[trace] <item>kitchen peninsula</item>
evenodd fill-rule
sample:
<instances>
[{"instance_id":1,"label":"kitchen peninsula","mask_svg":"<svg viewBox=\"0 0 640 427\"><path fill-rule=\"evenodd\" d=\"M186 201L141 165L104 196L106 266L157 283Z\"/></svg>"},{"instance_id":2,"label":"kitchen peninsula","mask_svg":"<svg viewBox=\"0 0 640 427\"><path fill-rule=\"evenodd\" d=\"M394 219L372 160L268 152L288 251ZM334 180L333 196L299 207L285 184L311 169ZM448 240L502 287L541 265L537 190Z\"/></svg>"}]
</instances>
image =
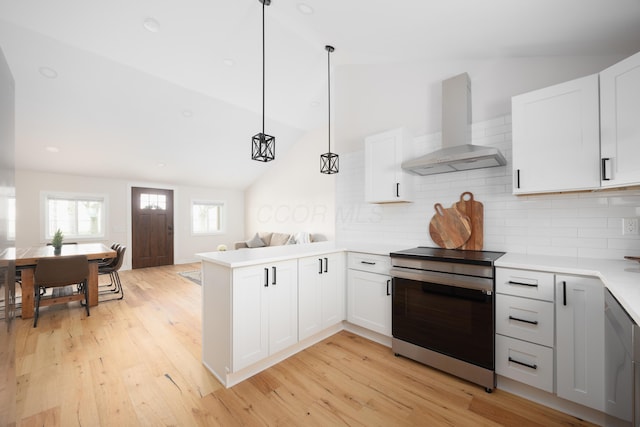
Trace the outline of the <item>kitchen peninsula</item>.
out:
<instances>
[{"instance_id":1,"label":"kitchen peninsula","mask_svg":"<svg viewBox=\"0 0 640 427\"><path fill-rule=\"evenodd\" d=\"M341 330L345 314L345 249L331 241L305 244L204 253L196 255L202 260L202 362L226 387L230 387Z\"/></svg>"}]
</instances>

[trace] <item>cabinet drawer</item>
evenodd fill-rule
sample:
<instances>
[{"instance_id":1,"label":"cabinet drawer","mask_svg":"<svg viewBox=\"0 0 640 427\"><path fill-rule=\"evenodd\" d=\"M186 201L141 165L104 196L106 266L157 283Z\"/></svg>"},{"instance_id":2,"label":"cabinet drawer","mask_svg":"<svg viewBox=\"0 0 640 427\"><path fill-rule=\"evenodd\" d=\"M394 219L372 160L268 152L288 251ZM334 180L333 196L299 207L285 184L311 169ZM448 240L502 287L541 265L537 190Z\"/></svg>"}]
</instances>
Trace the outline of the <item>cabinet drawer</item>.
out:
<instances>
[{"instance_id":1,"label":"cabinet drawer","mask_svg":"<svg viewBox=\"0 0 640 427\"><path fill-rule=\"evenodd\" d=\"M496 297L496 333L551 347L553 347L554 337L554 304L551 302L536 300L513 296L497 294Z\"/></svg>"},{"instance_id":2,"label":"cabinet drawer","mask_svg":"<svg viewBox=\"0 0 640 427\"><path fill-rule=\"evenodd\" d=\"M496 335L496 373L537 388L553 393L554 364L553 349L500 335Z\"/></svg>"},{"instance_id":3,"label":"cabinet drawer","mask_svg":"<svg viewBox=\"0 0 640 427\"><path fill-rule=\"evenodd\" d=\"M504 268L496 268L496 292L504 294L513 295L531 298L548 301L554 301L554 273Z\"/></svg>"},{"instance_id":4,"label":"cabinet drawer","mask_svg":"<svg viewBox=\"0 0 640 427\"><path fill-rule=\"evenodd\" d=\"M348 252L348 268L375 273L388 275L391 265L390 257L386 256L354 252Z\"/></svg>"}]
</instances>

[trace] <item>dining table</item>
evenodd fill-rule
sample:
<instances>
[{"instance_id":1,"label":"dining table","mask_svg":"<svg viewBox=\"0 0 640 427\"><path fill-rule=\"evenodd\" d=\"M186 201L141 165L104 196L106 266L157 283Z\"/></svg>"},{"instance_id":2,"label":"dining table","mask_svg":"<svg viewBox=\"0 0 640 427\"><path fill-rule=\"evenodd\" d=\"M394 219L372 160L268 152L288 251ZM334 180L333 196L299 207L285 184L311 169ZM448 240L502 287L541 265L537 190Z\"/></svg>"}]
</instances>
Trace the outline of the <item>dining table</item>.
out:
<instances>
[{"instance_id":1,"label":"dining table","mask_svg":"<svg viewBox=\"0 0 640 427\"><path fill-rule=\"evenodd\" d=\"M14 256L16 269L20 270L22 291L22 318L26 319L34 317L34 273L38 260L45 258L51 258L78 255L85 255L89 261L89 274L88 281L89 301L89 306L94 306L98 305L98 265L100 261L116 257L116 251L101 243L80 243L76 244L63 244L61 250L60 254L55 254L53 246L37 246L25 248L16 248Z\"/></svg>"}]
</instances>

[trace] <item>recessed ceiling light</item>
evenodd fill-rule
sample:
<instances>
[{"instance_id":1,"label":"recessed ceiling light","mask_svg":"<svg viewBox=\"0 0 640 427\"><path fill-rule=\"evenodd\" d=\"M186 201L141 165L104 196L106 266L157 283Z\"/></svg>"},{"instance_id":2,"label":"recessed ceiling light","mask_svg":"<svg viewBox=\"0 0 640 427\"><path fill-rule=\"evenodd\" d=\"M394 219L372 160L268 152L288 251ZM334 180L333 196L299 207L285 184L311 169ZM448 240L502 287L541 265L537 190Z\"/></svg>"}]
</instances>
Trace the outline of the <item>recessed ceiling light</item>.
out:
<instances>
[{"instance_id":1,"label":"recessed ceiling light","mask_svg":"<svg viewBox=\"0 0 640 427\"><path fill-rule=\"evenodd\" d=\"M314 13L314 9L310 6L304 3L299 3L298 2L297 7L300 13L307 15L310 15Z\"/></svg>"},{"instance_id":2,"label":"recessed ceiling light","mask_svg":"<svg viewBox=\"0 0 640 427\"><path fill-rule=\"evenodd\" d=\"M56 70L52 69L53 68L43 66L39 68L39 71L41 75L45 77L50 79L54 79L57 78L58 74Z\"/></svg>"},{"instance_id":3,"label":"recessed ceiling light","mask_svg":"<svg viewBox=\"0 0 640 427\"><path fill-rule=\"evenodd\" d=\"M223 60L223 64L226 66L230 67L234 65L234 61L231 59L227 58Z\"/></svg>"},{"instance_id":4,"label":"recessed ceiling light","mask_svg":"<svg viewBox=\"0 0 640 427\"><path fill-rule=\"evenodd\" d=\"M184 109L182 112L183 117L187 118L191 118L193 116L193 112L192 111L188 109Z\"/></svg>"},{"instance_id":5,"label":"recessed ceiling light","mask_svg":"<svg viewBox=\"0 0 640 427\"><path fill-rule=\"evenodd\" d=\"M157 33L160 29L160 25L158 21L153 18L149 17L143 21L143 24L144 28L150 32Z\"/></svg>"},{"instance_id":6,"label":"recessed ceiling light","mask_svg":"<svg viewBox=\"0 0 640 427\"><path fill-rule=\"evenodd\" d=\"M59 148L54 146L47 146L46 145L45 150L52 153L56 153L59 152Z\"/></svg>"}]
</instances>

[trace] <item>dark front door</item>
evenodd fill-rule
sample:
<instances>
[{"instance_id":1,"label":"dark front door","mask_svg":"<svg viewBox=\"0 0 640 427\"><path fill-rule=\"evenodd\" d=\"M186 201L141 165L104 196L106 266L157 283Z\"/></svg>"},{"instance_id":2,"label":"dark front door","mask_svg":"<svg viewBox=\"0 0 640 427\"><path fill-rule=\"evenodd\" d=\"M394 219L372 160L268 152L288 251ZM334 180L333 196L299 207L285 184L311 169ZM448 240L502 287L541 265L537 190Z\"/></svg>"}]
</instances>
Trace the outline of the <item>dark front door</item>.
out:
<instances>
[{"instance_id":1,"label":"dark front door","mask_svg":"<svg viewBox=\"0 0 640 427\"><path fill-rule=\"evenodd\" d=\"M132 187L132 269L174 264L173 263L173 191L160 189Z\"/></svg>"}]
</instances>

